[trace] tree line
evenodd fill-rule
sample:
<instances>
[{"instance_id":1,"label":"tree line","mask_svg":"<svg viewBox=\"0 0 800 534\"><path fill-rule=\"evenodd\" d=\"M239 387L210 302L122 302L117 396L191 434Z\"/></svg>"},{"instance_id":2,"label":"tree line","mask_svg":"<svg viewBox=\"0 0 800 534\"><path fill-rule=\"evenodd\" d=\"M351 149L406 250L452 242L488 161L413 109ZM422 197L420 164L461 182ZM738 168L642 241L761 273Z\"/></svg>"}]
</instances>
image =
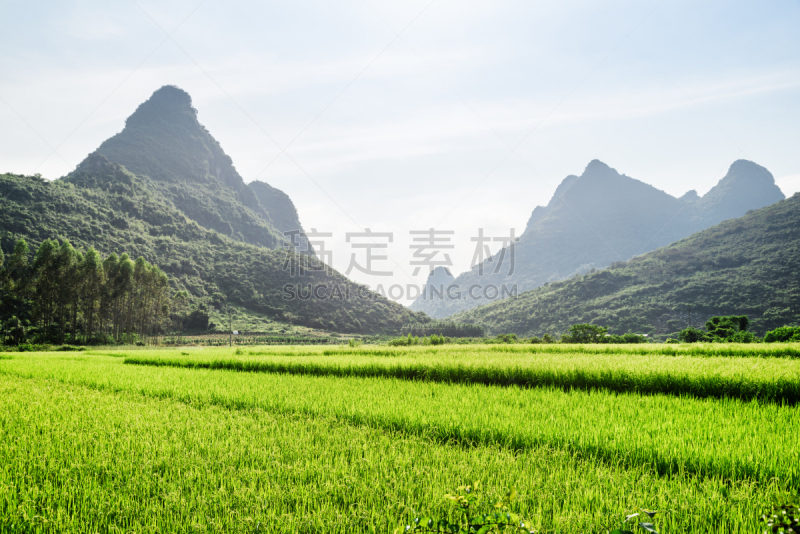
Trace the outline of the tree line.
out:
<instances>
[{"instance_id":1,"label":"tree line","mask_svg":"<svg viewBox=\"0 0 800 534\"><path fill-rule=\"evenodd\" d=\"M401 332L402 335L422 336L423 337L436 334L442 336L457 338L466 337L482 337L486 334L483 326L474 324L460 323L449 321L432 321L427 323L411 323L403 325Z\"/></svg>"},{"instance_id":2,"label":"tree line","mask_svg":"<svg viewBox=\"0 0 800 534\"><path fill-rule=\"evenodd\" d=\"M172 306L167 276L162 270L140 257L134 261L125 252L119 256L113 253L104 259L91 247L84 253L75 249L68 240L44 240L32 258L28 245L24 239L19 239L8 257L0 250L0 342L7 344L34 343L65 343L80 344L133 342L162 334Z\"/></svg>"}]
</instances>

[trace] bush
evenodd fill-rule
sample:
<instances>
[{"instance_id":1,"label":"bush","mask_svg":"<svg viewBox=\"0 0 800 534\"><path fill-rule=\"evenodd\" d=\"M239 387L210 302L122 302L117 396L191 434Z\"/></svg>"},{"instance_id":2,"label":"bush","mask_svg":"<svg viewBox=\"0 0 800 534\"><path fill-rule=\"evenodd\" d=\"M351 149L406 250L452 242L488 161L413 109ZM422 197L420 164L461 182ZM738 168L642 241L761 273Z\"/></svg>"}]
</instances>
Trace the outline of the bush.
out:
<instances>
[{"instance_id":1,"label":"bush","mask_svg":"<svg viewBox=\"0 0 800 534\"><path fill-rule=\"evenodd\" d=\"M495 339L497 343L516 343L518 340L517 335L513 333L508 334L498 334Z\"/></svg>"},{"instance_id":2,"label":"bush","mask_svg":"<svg viewBox=\"0 0 800 534\"><path fill-rule=\"evenodd\" d=\"M768 332L765 335L763 341L771 343L776 342L800 342L800 326L784 326Z\"/></svg>"},{"instance_id":3,"label":"bush","mask_svg":"<svg viewBox=\"0 0 800 534\"><path fill-rule=\"evenodd\" d=\"M716 316L709 319L705 324L707 331L689 327L680 332L679 336L681 340L688 343L701 342L721 342L750 343L759 342L758 338L746 329L749 327L749 320L747 316Z\"/></svg>"},{"instance_id":4,"label":"bush","mask_svg":"<svg viewBox=\"0 0 800 534\"><path fill-rule=\"evenodd\" d=\"M575 324L569 327L569 332L563 335L561 339L562 343L600 343L606 341L607 328L598 325L588 324Z\"/></svg>"},{"instance_id":5,"label":"bush","mask_svg":"<svg viewBox=\"0 0 800 534\"><path fill-rule=\"evenodd\" d=\"M705 325L708 332L711 336L725 339L732 338L737 333L747 331L749 324L749 320L747 316L716 316L709 319Z\"/></svg>"},{"instance_id":6,"label":"bush","mask_svg":"<svg viewBox=\"0 0 800 534\"><path fill-rule=\"evenodd\" d=\"M407 533L466 533L501 534L519 533L532 534L536 531L528 529L523 519L512 510L512 502L516 499L517 493L513 489L502 496L490 494L479 495L479 485L476 481L472 486L460 486L456 493L445 495L445 499L451 502L454 509L450 518L443 517L421 516L414 517L413 521L396 529L394 534Z\"/></svg>"},{"instance_id":7,"label":"bush","mask_svg":"<svg viewBox=\"0 0 800 534\"><path fill-rule=\"evenodd\" d=\"M680 332L679 335L680 340L687 343L703 342L712 340L708 333L703 330L692 327L688 327Z\"/></svg>"},{"instance_id":8,"label":"bush","mask_svg":"<svg viewBox=\"0 0 800 534\"><path fill-rule=\"evenodd\" d=\"M681 342L677 339L673 338L667 338L664 343L667 344L678 344Z\"/></svg>"},{"instance_id":9,"label":"bush","mask_svg":"<svg viewBox=\"0 0 800 534\"><path fill-rule=\"evenodd\" d=\"M393 339L388 342L388 346L403 346L426 345L440 345L451 342L451 338L441 335L432 334L430 337L424 337L420 339L419 337L413 336L409 333L407 337L402 337Z\"/></svg>"},{"instance_id":10,"label":"bush","mask_svg":"<svg viewBox=\"0 0 800 534\"><path fill-rule=\"evenodd\" d=\"M629 344L648 343L649 339L643 335L632 333L626 333L622 335L607 335L602 342L620 344Z\"/></svg>"}]
</instances>

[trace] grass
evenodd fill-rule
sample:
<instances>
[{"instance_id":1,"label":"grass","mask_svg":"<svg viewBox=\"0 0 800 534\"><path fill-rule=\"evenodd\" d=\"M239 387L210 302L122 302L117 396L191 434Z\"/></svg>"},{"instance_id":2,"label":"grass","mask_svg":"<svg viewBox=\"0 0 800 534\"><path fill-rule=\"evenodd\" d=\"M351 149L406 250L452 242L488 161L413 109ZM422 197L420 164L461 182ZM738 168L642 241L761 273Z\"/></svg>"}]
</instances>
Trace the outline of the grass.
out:
<instances>
[{"instance_id":1,"label":"grass","mask_svg":"<svg viewBox=\"0 0 800 534\"><path fill-rule=\"evenodd\" d=\"M794 404L800 401L800 361L788 358L697 356L684 355L665 356L656 352L611 354L563 353L532 353L525 351L491 351L484 347L449 347L439 348L336 350L315 351L307 349L256 351L204 351L139 353L125 358L127 364L232 370L236 371L346 377L377 377L455 383L592 390L601 389L611 391L742 399Z\"/></svg>"},{"instance_id":2,"label":"grass","mask_svg":"<svg viewBox=\"0 0 800 534\"><path fill-rule=\"evenodd\" d=\"M152 397L172 399L198 406L219 406L231 409L262 409L270 412L318 417L332 417L348 423L410 433L443 443L451 442L502 446L512 450L527 450L546 445L584 457L636 466L649 465L664 477L682 473L764 483L776 477L789 488L800 489L800 450L786 445L787 436L796 433L800 419L800 408L726 399L700 399L660 395L644 396L593 391L563 391L550 388L525 389L489 387L471 384L446 384L372 378L351 378L241 373L212 370L122 365L121 359L82 355L69 358L46 355L0 361L0 372L54 379L108 391L131 391Z\"/></svg>"},{"instance_id":3,"label":"grass","mask_svg":"<svg viewBox=\"0 0 800 534\"><path fill-rule=\"evenodd\" d=\"M132 352L103 349L77 353L17 353L0 363L0 531L19 532L313 532L390 532L417 510L439 514L447 511L441 495L475 479L497 492L514 487L522 494L517 509L538 532L599 532L640 507L661 510L659 532L755 532L759 517L774 500L785 501L800 489L800 451L793 445L800 423L800 407L755 401L656 394L490 386L460 381L405 380L388 376L335 376L263 372L245 373L193 365L218 361L304 365L311 369L392 369L400 365L423 365L465 373L494 367L499 376L533 369L634 370L642 376L659 369L699 376L709 373L765 382L771 373L792 381L799 363L788 357L734 357L643 354L531 353L512 345L510 351L490 350L504 347L430 347L325 351L323 347L291 347L245 350L191 348ZM193 367L124 365L126 357L184 363Z\"/></svg>"},{"instance_id":4,"label":"grass","mask_svg":"<svg viewBox=\"0 0 800 534\"><path fill-rule=\"evenodd\" d=\"M732 486L718 479L699 480L683 475L665 478L644 467L632 469L579 458L548 448L519 452L496 446L464 447L432 444L421 437L343 424L333 419L274 414L260 409L228 410L213 406L197 406L125 392L107 393L47 380L2 376L0 380L4 409L0 414L0 490L0 530L7 532L390 532L420 509L435 513L447 513L441 496L459 485L480 479L486 488L502 490L515 485L521 495L516 508L538 532L597 532L640 506L664 511L658 523L664 532L696 532L741 533L755 531L764 500L786 496L776 484Z\"/></svg>"}]
</instances>

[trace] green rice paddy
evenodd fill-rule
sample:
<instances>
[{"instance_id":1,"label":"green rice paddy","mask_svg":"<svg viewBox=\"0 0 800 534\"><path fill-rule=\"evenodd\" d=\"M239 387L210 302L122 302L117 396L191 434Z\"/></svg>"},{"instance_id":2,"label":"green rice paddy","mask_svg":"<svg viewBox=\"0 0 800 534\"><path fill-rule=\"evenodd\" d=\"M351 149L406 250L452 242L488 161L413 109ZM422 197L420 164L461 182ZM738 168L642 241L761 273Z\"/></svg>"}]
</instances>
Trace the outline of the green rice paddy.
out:
<instances>
[{"instance_id":1,"label":"green rice paddy","mask_svg":"<svg viewBox=\"0 0 800 534\"><path fill-rule=\"evenodd\" d=\"M515 508L537 532L606 532L623 517L642 508L660 510L656 522L659 532L754 532L763 530L757 519L774 503L789 500L800 491L800 448L794 446L800 425L800 407L796 406L800 363L791 354L748 345L712 347L705 352L664 354L654 349L580 346L575 348L513 345L342 349L315 347L180 349L135 352L102 350L79 353L14 353L0 356L0 532L391 532L418 512L447 514L444 494L479 479L486 489L502 492L513 487L521 494Z\"/></svg>"}]
</instances>

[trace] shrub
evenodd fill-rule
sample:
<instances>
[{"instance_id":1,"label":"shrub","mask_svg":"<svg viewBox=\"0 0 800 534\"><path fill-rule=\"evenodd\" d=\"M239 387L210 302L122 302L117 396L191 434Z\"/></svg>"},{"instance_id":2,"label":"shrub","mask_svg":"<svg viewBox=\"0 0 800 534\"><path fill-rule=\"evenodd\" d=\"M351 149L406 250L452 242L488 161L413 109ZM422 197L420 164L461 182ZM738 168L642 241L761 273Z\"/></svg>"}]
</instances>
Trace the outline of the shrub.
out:
<instances>
[{"instance_id":1,"label":"shrub","mask_svg":"<svg viewBox=\"0 0 800 534\"><path fill-rule=\"evenodd\" d=\"M680 332L679 335L680 340L687 343L693 343L697 342L710 341L711 339L707 332L703 330L692 327L688 327Z\"/></svg>"},{"instance_id":2,"label":"shrub","mask_svg":"<svg viewBox=\"0 0 800 534\"><path fill-rule=\"evenodd\" d=\"M711 336L726 339L731 338L737 333L747 331L749 324L749 320L747 316L716 316L709 319L705 325L708 332Z\"/></svg>"},{"instance_id":3,"label":"shrub","mask_svg":"<svg viewBox=\"0 0 800 534\"><path fill-rule=\"evenodd\" d=\"M598 325L588 324L575 324L569 327L569 332L563 335L562 336L562 343L597 343L604 342L607 332L607 328Z\"/></svg>"},{"instance_id":4,"label":"shrub","mask_svg":"<svg viewBox=\"0 0 800 534\"><path fill-rule=\"evenodd\" d=\"M784 326L767 332L762 341L771 343L776 342L800 342L800 326Z\"/></svg>"},{"instance_id":5,"label":"shrub","mask_svg":"<svg viewBox=\"0 0 800 534\"><path fill-rule=\"evenodd\" d=\"M497 533L531 533L536 532L527 528L524 521L515 513L511 509L512 502L516 497L516 491L512 489L502 497L489 495L479 496L479 485L477 482L471 486L460 486L455 495L448 494L444 497L451 502L455 508L455 520L451 521L445 518L437 519L433 517L415 517L412 523L396 529L394 534L403 533L480 533L484 534Z\"/></svg>"}]
</instances>

